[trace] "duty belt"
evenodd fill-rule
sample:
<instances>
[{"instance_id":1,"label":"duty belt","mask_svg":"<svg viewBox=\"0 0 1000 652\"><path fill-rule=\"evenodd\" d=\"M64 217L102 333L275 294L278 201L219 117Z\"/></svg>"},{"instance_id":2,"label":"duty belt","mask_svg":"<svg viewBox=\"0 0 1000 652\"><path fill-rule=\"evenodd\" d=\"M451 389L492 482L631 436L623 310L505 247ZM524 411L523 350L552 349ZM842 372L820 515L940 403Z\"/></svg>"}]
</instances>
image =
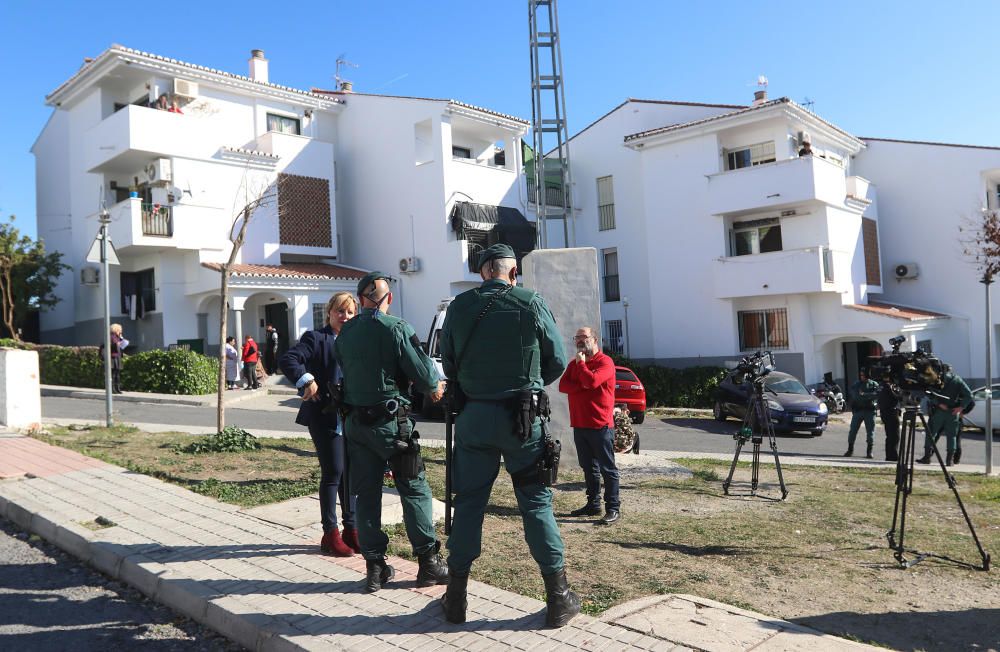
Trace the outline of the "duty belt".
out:
<instances>
[{"instance_id":1,"label":"duty belt","mask_svg":"<svg viewBox=\"0 0 1000 652\"><path fill-rule=\"evenodd\" d=\"M394 398L372 406L351 406L351 411L356 411L359 421L365 425L372 425L393 418L406 417L410 411L410 407Z\"/></svg>"}]
</instances>

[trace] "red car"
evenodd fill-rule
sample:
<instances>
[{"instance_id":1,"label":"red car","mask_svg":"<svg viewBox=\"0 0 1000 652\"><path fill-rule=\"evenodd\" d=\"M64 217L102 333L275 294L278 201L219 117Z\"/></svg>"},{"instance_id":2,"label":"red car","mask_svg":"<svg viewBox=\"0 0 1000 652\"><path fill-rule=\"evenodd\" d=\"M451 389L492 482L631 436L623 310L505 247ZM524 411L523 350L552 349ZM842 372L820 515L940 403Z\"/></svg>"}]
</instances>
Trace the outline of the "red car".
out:
<instances>
[{"instance_id":1,"label":"red car","mask_svg":"<svg viewBox=\"0 0 1000 652\"><path fill-rule=\"evenodd\" d=\"M644 421L646 406L646 395L644 387L634 372L629 368L622 366L616 366L615 399L615 405L625 405L629 411L633 423L640 424Z\"/></svg>"}]
</instances>

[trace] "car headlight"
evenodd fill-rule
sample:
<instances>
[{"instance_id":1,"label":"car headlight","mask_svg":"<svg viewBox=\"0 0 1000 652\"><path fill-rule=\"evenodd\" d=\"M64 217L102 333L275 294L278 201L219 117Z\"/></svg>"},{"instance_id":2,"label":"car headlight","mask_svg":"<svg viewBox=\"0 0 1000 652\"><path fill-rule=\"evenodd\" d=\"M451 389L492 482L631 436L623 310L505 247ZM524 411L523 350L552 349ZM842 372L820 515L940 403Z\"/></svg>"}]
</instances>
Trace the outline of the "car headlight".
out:
<instances>
[{"instance_id":1,"label":"car headlight","mask_svg":"<svg viewBox=\"0 0 1000 652\"><path fill-rule=\"evenodd\" d=\"M785 411L783 407L778 401L772 399L768 399L767 402L768 408L773 411L781 412Z\"/></svg>"},{"instance_id":2,"label":"car headlight","mask_svg":"<svg viewBox=\"0 0 1000 652\"><path fill-rule=\"evenodd\" d=\"M828 413L828 409L827 405L823 402L821 401L818 406L818 412L821 414L826 414Z\"/></svg>"}]
</instances>

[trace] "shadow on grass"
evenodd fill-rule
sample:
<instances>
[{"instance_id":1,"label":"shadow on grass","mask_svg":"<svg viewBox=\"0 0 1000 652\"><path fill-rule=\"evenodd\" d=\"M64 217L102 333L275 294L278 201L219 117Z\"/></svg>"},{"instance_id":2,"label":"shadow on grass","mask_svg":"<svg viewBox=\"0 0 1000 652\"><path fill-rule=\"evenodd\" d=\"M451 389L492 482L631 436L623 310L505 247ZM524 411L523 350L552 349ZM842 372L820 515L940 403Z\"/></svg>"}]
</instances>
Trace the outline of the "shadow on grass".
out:
<instances>
[{"instance_id":1,"label":"shadow on grass","mask_svg":"<svg viewBox=\"0 0 1000 652\"><path fill-rule=\"evenodd\" d=\"M683 555L696 557L709 556L747 556L759 554L759 550L740 546L720 545L709 545L699 546L667 542L633 542L613 541L626 550L647 549L678 553Z\"/></svg>"}]
</instances>

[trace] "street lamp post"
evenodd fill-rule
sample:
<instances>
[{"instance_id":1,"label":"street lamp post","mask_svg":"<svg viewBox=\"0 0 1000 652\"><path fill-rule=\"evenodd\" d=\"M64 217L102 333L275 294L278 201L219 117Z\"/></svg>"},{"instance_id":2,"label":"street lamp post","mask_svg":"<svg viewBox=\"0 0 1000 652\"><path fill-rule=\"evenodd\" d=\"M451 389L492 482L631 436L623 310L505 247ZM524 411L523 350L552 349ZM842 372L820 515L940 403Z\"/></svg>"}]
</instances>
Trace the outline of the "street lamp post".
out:
<instances>
[{"instance_id":1,"label":"street lamp post","mask_svg":"<svg viewBox=\"0 0 1000 652\"><path fill-rule=\"evenodd\" d=\"M993 281L992 275L987 271L981 280L985 288L986 340L985 371L985 412L984 431L985 453L985 475L990 476L992 472L992 442L993 438L992 417L992 371L993 329L991 313L991 305L990 288Z\"/></svg>"},{"instance_id":2,"label":"street lamp post","mask_svg":"<svg viewBox=\"0 0 1000 652\"><path fill-rule=\"evenodd\" d=\"M629 301L627 297L622 297L622 305L624 309L625 333L625 351L626 357L630 358L630 339L628 313Z\"/></svg>"},{"instance_id":3,"label":"street lamp post","mask_svg":"<svg viewBox=\"0 0 1000 652\"><path fill-rule=\"evenodd\" d=\"M106 210L102 210L99 217L100 225L100 261L102 266L101 273L103 282L104 334L104 358L106 426L110 428L114 425L113 416L112 387L110 324L110 298L109 259L110 253L108 227L110 223L110 213Z\"/></svg>"}]
</instances>

